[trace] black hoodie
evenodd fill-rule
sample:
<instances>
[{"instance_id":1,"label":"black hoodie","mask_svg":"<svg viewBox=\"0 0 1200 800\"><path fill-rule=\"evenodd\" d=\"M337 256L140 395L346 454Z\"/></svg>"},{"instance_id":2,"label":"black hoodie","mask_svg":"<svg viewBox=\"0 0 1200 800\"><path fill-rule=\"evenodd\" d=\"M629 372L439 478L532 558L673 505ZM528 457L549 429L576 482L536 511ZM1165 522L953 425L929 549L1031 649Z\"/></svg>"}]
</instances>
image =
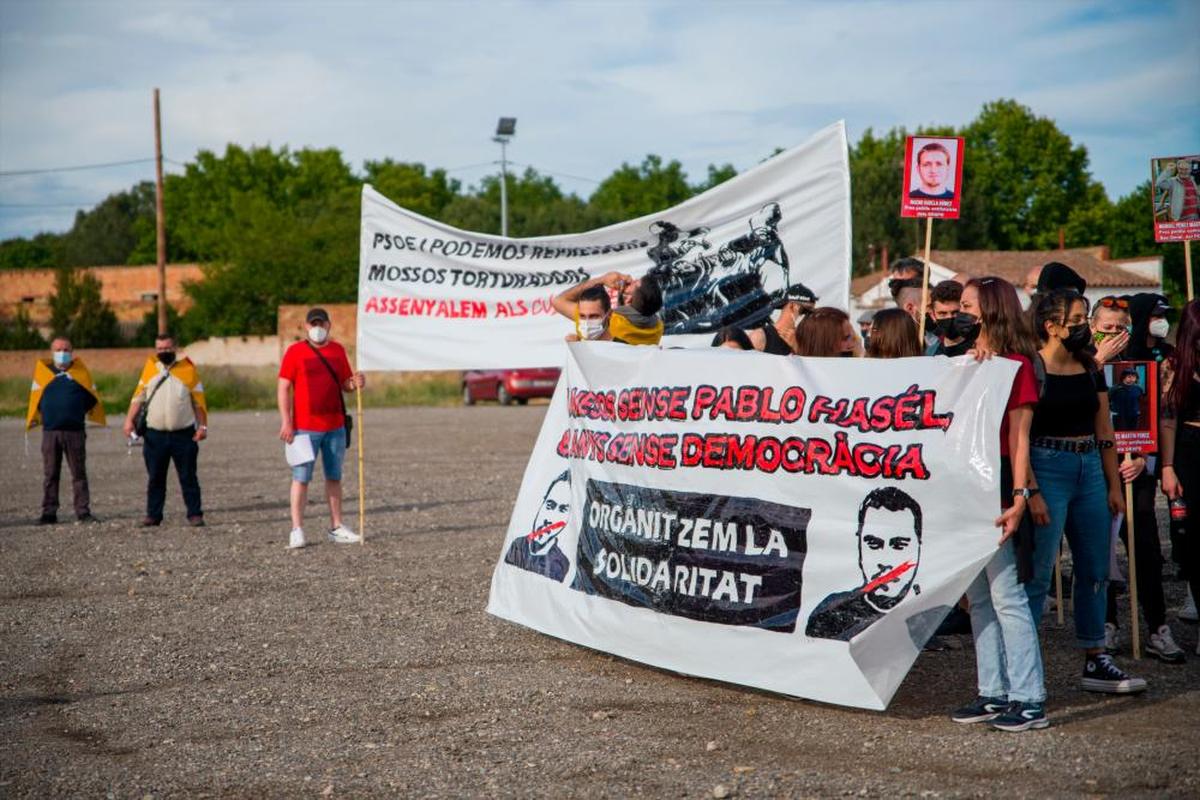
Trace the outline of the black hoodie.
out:
<instances>
[{"instance_id":1,"label":"black hoodie","mask_svg":"<svg viewBox=\"0 0 1200 800\"><path fill-rule=\"evenodd\" d=\"M1161 338L1155 337L1152 345L1145 344L1149 334L1148 328L1153 310L1161 304L1166 304L1166 298L1159 294L1151 293L1140 293L1128 296L1129 310L1132 326L1129 344L1121 357L1122 360L1162 362L1174 352L1174 347Z\"/></svg>"}]
</instances>

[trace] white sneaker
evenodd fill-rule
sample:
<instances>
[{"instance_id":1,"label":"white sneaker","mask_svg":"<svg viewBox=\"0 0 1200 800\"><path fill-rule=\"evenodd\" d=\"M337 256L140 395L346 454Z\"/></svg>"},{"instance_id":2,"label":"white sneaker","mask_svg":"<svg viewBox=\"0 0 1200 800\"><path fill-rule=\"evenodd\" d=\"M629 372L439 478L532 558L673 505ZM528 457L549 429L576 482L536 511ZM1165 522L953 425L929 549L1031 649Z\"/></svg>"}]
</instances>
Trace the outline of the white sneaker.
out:
<instances>
[{"instance_id":1,"label":"white sneaker","mask_svg":"<svg viewBox=\"0 0 1200 800\"><path fill-rule=\"evenodd\" d=\"M336 543L356 543L360 541L360 537L343 524L329 531L328 536L329 540Z\"/></svg>"},{"instance_id":2,"label":"white sneaker","mask_svg":"<svg viewBox=\"0 0 1200 800\"><path fill-rule=\"evenodd\" d=\"M1176 664L1184 662L1185 658L1183 651L1178 646L1174 640L1170 629L1167 625L1163 625L1155 632L1150 634L1146 650L1147 654L1157 658L1167 663Z\"/></svg>"},{"instance_id":3,"label":"white sneaker","mask_svg":"<svg viewBox=\"0 0 1200 800\"><path fill-rule=\"evenodd\" d=\"M1197 612L1197 608L1195 600L1189 588L1186 601L1178 613L1178 618L1183 621L1193 622L1197 622L1200 617Z\"/></svg>"},{"instance_id":4,"label":"white sneaker","mask_svg":"<svg viewBox=\"0 0 1200 800\"><path fill-rule=\"evenodd\" d=\"M1105 651L1109 653L1116 653L1119 649L1119 630L1115 624L1105 622Z\"/></svg>"},{"instance_id":5,"label":"white sneaker","mask_svg":"<svg viewBox=\"0 0 1200 800\"><path fill-rule=\"evenodd\" d=\"M288 549L297 549L305 547L306 543L303 529L298 527L291 530L289 540Z\"/></svg>"}]
</instances>

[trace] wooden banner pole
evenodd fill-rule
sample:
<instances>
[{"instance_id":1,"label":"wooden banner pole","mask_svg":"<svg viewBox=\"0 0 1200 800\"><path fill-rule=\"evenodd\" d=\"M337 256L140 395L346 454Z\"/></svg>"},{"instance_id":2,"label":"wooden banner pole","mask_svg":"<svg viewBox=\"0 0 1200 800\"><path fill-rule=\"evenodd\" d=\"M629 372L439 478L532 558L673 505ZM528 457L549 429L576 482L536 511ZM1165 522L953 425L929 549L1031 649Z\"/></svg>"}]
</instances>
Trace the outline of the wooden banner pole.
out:
<instances>
[{"instance_id":1,"label":"wooden banner pole","mask_svg":"<svg viewBox=\"0 0 1200 800\"><path fill-rule=\"evenodd\" d=\"M363 416L362 387L356 387L355 395L358 420L357 428L357 438L358 452L357 456L358 478L359 533L360 539L360 544L365 544L365 501L363 437Z\"/></svg>"},{"instance_id":2,"label":"wooden banner pole","mask_svg":"<svg viewBox=\"0 0 1200 800\"><path fill-rule=\"evenodd\" d=\"M1187 296L1189 303L1195 298L1194 291L1191 252L1190 246L1192 241L1189 239L1184 241L1185 261L1186 283Z\"/></svg>"},{"instance_id":3,"label":"wooden banner pole","mask_svg":"<svg viewBox=\"0 0 1200 800\"><path fill-rule=\"evenodd\" d=\"M1135 529L1133 507L1133 488L1131 482L1125 482L1126 515L1128 568L1128 583L1130 606L1130 625L1132 637L1131 642L1134 660L1141 660L1140 637L1140 627L1138 613L1138 599L1135 546ZM1132 460L1132 454L1126 452L1126 462Z\"/></svg>"},{"instance_id":4,"label":"wooden banner pole","mask_svg":"<svg viewBox=\"0 0 1200 800\"><path fill-rule=\"evenodd\" d=\"M925 234L922 287L922 302L918 322L919 334L918 339L923 353L925 346L925 324L929 299L929 277L930 273L929 264L931 249L932 217L927 217Z\"/></svg>"},{"instance_id":5,"label":"wooden banner pole","mask_svg":"<svg viewBox=\"0 0 1200 800\"><path fill-rule=\"evenodd\" d=\"M1062 551L1061 541L1058 552L1056 555L1054 569L1054 575L1056 599L1056 609L1057 623L1060 628L1064 626L1065 622L1065 617L1063 603L1063 588L1061 568L1061 557Z\"/></svg>"}]
</instances>

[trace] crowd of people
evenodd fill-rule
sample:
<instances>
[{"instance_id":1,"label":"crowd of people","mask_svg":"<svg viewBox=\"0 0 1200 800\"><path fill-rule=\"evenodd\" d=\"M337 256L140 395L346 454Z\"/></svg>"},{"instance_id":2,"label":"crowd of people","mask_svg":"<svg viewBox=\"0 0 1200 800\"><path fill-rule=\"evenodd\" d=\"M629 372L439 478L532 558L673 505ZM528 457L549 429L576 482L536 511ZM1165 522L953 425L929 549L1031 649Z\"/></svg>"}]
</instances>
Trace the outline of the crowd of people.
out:
<instances>
[{"instance_id":1,"label":"crowd of people","mask_svg":"<svg viewBox=\"0 0 1200 800\"><path fill-rule=\"evenodd\" d=\"M1103 297L1091 308L1084 279L1068 266L1055 261L1030 271L1023 285L1025 304L1017 287L1002 278L959 276L932 286L925 301L922 260L903 257L890 266L889 287L895 306L860 316L858 332L844 310L819 306L816 295L799 283L782 292L774 319L748 329L724 327L713 338L712 346L796 357L901 358L938 355L1009 358L1019 363L1001 428L1001 494L996 524L1002 531L995 556L968 588L965 598L977 659L978 697L950 715L959 723L987 722L1000 730L1021 731L1046 727L1044 672L1038 636L1064 537L1069 548L1075 637L1082 654L1081 689L1126 695L1146 690L1147 682L1119 667L1112 655L1121 649L1115 550L1127 542L1123 520L1114 536L1113 519L1133 518L1138 599L1149 630L1144 653L1171 665L1186 660L1167 619L1162 577L1164 565L1155 506L1160 489L1176 510L1200 509L1200 303L1190 301L1180 314L1175 347L1167 342L1172 311L1165 296L1150 293ZM562 294L556 308L577 323L570 340L593 339L655 345L660 341L646 321L658 308L644 298L660 298L652 281L611 272ZM1161 417L1158 454L1132 453L1119 460L1115 447L1114 420L1126 412L1112 407L1103 364L1118 361L1147 361L1158 373ZM1189 582L1188 602L1177 616L1193 620L1200 584L1200 516L1199 511L1172 530L1172 552L1181 576ZM632 313L646 335L637 340L612 333ZM1133 508L1125 508L1125 484L1132 485ZM617 308L609 300L610 291L622 300Z\"/></svg>"},{"instance_id":2,"label":"crowd of people","mask_svg":"<svg viewBox=\"0 0 1200 800\"><path fill-rule=\"evenodd\" d=\"M793 357L907 358L937 355L1009 358L1019 364L1000 431L1001 487L996 524L1001 531L996 554L968 588L964 600L976 646L978 698L952 713L953 720L1018 732L1047 726L1045 682L1038 634L1064 537L1071 553L1074 636L1083 656L1080 685L1086 691L1135 694L1148 688L1145 680L1122 671L1112 657L1121 647L1114 551L1126 535L1113 536L1113 518L1133 518L1138 596L1148 627L1145 653L1172 665L1186 660L1168 622L1162 578L1164 568L1155 506L1161 490L1181 523L1171 536L1173 558L1189 586L1189 601L1178 617L1195 619L1195 598L1200 595L1200 301L1189 302L1179 315L1174 347L1167 342L1173 310L1159 294L1103 297L1091 308L1083 279L1065 264L1049 263L1027 277L1028 308L1023 307L1017 287L999 277L960 277L934 285L924 302L921 260L905 258L892 265L890 287L895 306L858 320L862 336L844 310L825 306L801 283L782 292L775 317L749 330L726 326L716 334L713 346ZM331 321L324 309L312 308L306 315L307 338L288 347L278 373L279 438L289 444L307 436L311 458L292 466L290 548L305 547L304 512L316 462L321 459L331 523L327 538L338 543L361 541L343 522L341 475L352 423L342 394L363 389L365 376L352 370L344 348L330 337ZM163 522L168 467L175 465L190 526L205 525L197 467L200 444L209 433L204 388L195 364L178 354L174 337L162 333L146 362L124 421L125 435L142 441L147 476L146 509L141 525L154 528ZM36 366L26 426L43 426L44 489L40 525L57 524L62 460L66 460L73 478L74 512L79 523L94 522L87 485L85 421L105 422L96 383L65 337L58 337ZM634 345L659 345L663 333L661 289L652 276L637 280L613 271L571 288L554 299L554 308L575 324L568 340L605 340ZM1159 452L1118 458L1114 444L1114 413L1102 364L1119 361L1143 361L1159 373ZM1132 486L1133 508L1125 508L1125 484ZM918 332L924 314L925 341Z\"/></svg>"}]
</instances>

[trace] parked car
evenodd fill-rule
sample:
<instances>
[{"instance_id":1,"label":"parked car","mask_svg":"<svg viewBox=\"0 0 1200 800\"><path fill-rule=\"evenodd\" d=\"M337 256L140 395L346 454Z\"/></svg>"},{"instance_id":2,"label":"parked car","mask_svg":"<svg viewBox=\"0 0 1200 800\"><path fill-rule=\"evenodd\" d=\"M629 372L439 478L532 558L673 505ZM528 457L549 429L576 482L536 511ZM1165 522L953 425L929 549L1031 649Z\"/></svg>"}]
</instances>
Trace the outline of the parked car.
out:
<instances>
[{"instance_id":1,"label":"parked car","mask_svg":"<svg viewBox=\"0 0 1200 800\"><path fill-rule=\"evenodd\" d=\"M560 368L533 368L527 369L476 370L464 372L462 394L464 405L472 405L481 400L495 400L502 405L509 405L515 402L525 404L530 398L543 397L548 398L553 395L560 373Z\"/></svg>"}]
</instances>

